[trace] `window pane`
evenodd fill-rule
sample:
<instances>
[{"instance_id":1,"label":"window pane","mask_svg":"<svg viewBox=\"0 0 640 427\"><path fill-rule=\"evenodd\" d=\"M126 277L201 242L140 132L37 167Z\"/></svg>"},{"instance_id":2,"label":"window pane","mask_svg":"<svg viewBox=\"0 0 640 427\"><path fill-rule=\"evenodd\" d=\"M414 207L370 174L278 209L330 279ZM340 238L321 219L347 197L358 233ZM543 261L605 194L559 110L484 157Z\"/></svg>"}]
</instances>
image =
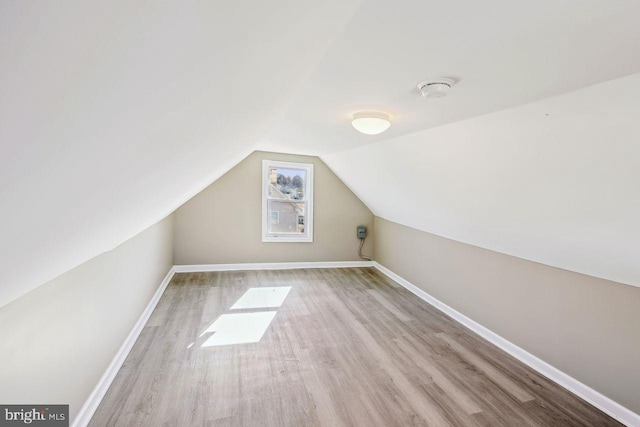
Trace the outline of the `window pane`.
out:
<instances>
[{"instance_id":1,"label":"window pane","mask_svg":"<svg viewBox=\"0 0 640 427\"><path fill-rule=\"evenodd\" d=\"M273 200L269 200L268 204L269 214L269 233L274 233L303 234L305 225L304 222L305 202L293 202Z\"/></svg>"},{"instance_id":2,"label":"window pane","mask_svg":"<svg viewBox=\"0 0 640 427\"><path fill-rule=\"evenodd\" d=\"M275 167L271 167L269 170L269 178L270 182L269 191L269 198L280 199L303 200L305 196L304 194L306 178L306 170L302 169L294 169Z\"/></svg>"}]
</instances>

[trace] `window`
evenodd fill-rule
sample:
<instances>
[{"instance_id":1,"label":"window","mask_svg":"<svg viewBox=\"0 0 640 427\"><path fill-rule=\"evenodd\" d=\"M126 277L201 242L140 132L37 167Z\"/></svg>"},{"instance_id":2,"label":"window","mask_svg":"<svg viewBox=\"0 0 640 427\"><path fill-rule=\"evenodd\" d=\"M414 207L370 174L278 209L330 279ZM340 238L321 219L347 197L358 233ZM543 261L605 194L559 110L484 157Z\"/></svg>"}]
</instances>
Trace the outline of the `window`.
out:
<instances>
[{"instance_id":1,"label":"window","mask_svg":"<svg viewBox=\"0 0 640 427\"><path fill-rule=\"evenodd\" d=\"M262 193L263 242L313 242L313 164L295 163L263 160Z\"/></svg>"}]
</instances>

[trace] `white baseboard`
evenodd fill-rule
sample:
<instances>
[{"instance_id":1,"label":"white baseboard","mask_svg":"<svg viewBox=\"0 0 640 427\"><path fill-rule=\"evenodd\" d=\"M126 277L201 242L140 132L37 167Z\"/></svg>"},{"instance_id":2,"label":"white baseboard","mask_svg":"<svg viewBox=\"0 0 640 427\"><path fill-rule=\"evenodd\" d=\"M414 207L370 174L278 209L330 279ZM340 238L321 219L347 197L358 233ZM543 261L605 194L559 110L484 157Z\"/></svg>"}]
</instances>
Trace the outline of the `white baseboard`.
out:
<instances>
[{"instance_id":1,"label":"white baseboard","mask_svg":"<svg viewBox=\"0 0 640 427\"><path fill-rule=\"evenodd\" d=\"M316 268L341 268L364 267L374 267L374 261L337 261L333 262L285 262L263 263L248 263L226 264L185 265L178 265L174 266L175 273L192 272L229 271L256 270L293 269Z\"/></svg>"},{"instance_id":2,"label":"white baseboard","mask_svg":"<svg viewBox=\"0 0 640 427\"><path fill-rule=\"evenodd\" d=\"M136 341L175 273L180 272L198 272L244 270L293 269L310 268L337 268L374 267L373 261L341 261L339 262L298 262L276 263L250 263L228 264L191 265L173 266L164 278L159 287L118 351L105 372L80 410L72 424L73 427L83 427L87 426Z\"/></svg>"},{"instance_id":3,"label":"white baseboard","mask_svg":"<svg viewBox=\"0 0 640 427\"><path fill-rule=\"evenodd\" d=\"M170 282L175 272L173 266L164 278L159 287L125 340L96 386L82 407L71 426L75 427L83 427L87 426L125 360L159 301L164 291Z\"/></svg>"},{"instance_id":4,"label":"white baseboard","mask_svg":"<svg viewBox=\"0 0 640 427\"><path fill-rule=\"evenodd\" d=\"M634 427L640 427L640 416L632 411L554 367L521 348L440 301L429 294L377 262L374 262L374 267L387 276L425 301L482 337L538 372L594 406L627 426Z\"/></svg>"},{"instance_id":5,"label":"white baseboard","mask_svg":"<svg viewBox=\"0 0 640 427\"><path fill-rule=\"evenodd\" d=\"M83 406L73 423L72 427L84 427L88 424L141 332L175 273L185 272L228 271L282 269L374 267L393 280L436 308L538 372L629 427L640 427L640 415L635 413L533 355L440 301L395 273L375 261L348 261L344 262L302 262L280 263L258 263L191 265L174 266L167 274L149 303L120 348L118 352Z\"/></svg>"}]
</instances>

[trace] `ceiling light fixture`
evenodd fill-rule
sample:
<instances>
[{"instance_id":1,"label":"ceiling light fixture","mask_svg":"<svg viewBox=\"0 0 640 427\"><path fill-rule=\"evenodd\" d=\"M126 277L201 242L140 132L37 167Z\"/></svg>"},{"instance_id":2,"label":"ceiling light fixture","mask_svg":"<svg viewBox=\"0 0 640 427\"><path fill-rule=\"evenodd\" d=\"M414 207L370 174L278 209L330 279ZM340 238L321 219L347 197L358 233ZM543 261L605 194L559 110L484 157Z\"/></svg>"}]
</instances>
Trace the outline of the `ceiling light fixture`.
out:
<instances>
[{"instance_id":1,"label":"ceiling light fixture","mask_svg":"<svg viewBox=\"0 0 640 427\"><path fill-rule=\"evenodd\" d=\"M445 97L455 83L453 80L445 78L438 78L438 79L420 82L417 86L420 91L425 98L438 98Z\"/></svg>"},{"instance_id":2,"label":"ceiling light fixture","mask_svg":"<svg viewBox=\"0 0 640 427\"><path fill-rule=\"evenodd\" d=\"M379 134L387 130L391 124L388 114L379 112L360 112L353 115L352 126L358 131L364 134L371 135Z\"/></svg>"}]
</instances>

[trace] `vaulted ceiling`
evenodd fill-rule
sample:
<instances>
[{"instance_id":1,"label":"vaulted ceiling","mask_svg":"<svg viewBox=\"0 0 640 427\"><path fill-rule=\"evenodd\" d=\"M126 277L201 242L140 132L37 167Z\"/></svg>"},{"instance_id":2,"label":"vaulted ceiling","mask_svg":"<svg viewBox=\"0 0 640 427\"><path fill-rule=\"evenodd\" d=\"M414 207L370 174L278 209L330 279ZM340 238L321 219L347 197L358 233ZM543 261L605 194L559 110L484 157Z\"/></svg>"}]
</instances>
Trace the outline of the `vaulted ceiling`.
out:
<instances>
[{"instance_id":1,"label":"vaulted ceiling","mask_svg":"<svg viewBox=\"0 0 640 427\"><path fill-rule=\"evenodd\" d=\"M640 44L640 32L635 15L640 12L640 3L633 1L604 2L596 0L578 0L519 2L500 0L485 2L462 0L440 2L430 1L400 1L368 0L359 8L341 34L321 60L287 109L285 115L264 138L262 148L304 152L310 154L324 154L362 146L553 96L640 71L640 55L635 54ZM353 111L381 110L392 114L393 127L383 134L372 137L353 132L349 119ZM420 81L446 76L458 81L448 98L428 102L421 97L417 88Z\"/></svg>"},{"instance_id":2,"label":"vaulted ceiling","mask_svg":"<svg viewBox=\"0 0 640 427\"><path fill-rule=\"evenodd\" d=\"M0 289L0 306L127 239L166 216L255 149L320 155L379 216L427 231L529 259L632 284L640 284L637 218L640 210L637 194L640 77L620 78L640 71L640 56L634 54L640 42L640 3L631 0L612 2L589 0L522 2L343 1L275 1L238 4L205 1L117 2L58 1L52 2L0 2L0 266L5 276ZM389 131L373 138L358 134L348 124L351 113L367 108L391 112L393 125ZM458 81L448 99L423 100L414 86L422 79L447 76Z\"/></svg>"}]
</instances>

